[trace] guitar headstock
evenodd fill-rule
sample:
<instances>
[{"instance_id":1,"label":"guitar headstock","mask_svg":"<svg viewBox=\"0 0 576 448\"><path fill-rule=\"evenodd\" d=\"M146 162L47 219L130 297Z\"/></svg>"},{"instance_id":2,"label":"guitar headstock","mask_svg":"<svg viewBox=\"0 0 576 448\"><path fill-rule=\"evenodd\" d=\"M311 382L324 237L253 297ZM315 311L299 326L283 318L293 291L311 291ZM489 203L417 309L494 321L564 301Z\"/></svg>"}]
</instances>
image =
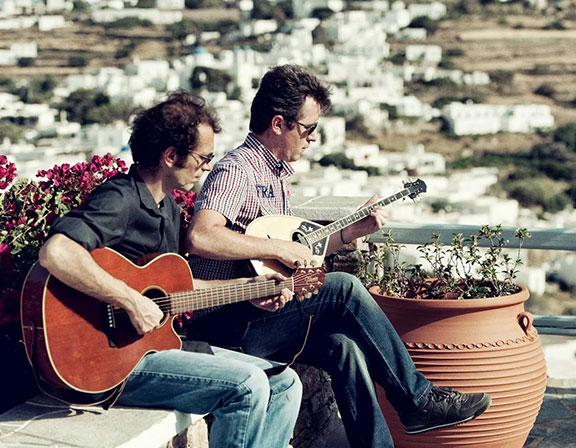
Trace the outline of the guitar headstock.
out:
<instances>
[{"instance_id":1,"label":"guitar headstock","mask_svg":"<svg viewBox=\"0 0 576 448\"><path fill-rule=\"evenodd\" d=\"M324 285L325 273L325 269L322 267L304 267L298 268L293 272L294 293L296 294L299 301L309 298L314 294L318 292L318 289Z\"/></svg>"},{"instance_id":2,"label":"guitar headstock","mask_svg":"<svg viewBox=\"0 0 576 448\"><path fill-rule=\"evenodd\" d=\"M424 181L420 179L415 180L417 181L410 182L406 182L404 183L404 187L409 190L409 194L408 195L411 199L415 199L420 193L423 193L427 191L427 187Z\"/></svg>"}]
</instances>

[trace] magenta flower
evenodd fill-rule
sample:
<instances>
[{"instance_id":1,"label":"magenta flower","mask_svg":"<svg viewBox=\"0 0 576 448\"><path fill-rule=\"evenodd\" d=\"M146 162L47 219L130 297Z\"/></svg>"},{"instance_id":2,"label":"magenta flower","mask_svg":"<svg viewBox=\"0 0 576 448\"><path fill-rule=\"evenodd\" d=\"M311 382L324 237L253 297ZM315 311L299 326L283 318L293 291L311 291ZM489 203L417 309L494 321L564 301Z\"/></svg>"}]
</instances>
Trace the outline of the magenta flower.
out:
<instances>
[{"instance_id":1,"label":"magenta flower","mask_svg":"<svg viewBox=\"0 0 576 448\"><path fill-rule=\"evenodd\" d=\"M72 165L68 164L56 165L50 169L37 171L37 180L21 179L13 184L16 174L16 166L4 155L0 155L0 190L5 190L1 197L0 218L0 324L17 319L19 295L25 276L32 265L37 259L39 249L46 240L50 226L55 219L81 204L87 196L95 187L116 174L127 170L125 162L108 154L102 157L94 156L90 163L83 162Z\"/></svg>"}]
</instances>

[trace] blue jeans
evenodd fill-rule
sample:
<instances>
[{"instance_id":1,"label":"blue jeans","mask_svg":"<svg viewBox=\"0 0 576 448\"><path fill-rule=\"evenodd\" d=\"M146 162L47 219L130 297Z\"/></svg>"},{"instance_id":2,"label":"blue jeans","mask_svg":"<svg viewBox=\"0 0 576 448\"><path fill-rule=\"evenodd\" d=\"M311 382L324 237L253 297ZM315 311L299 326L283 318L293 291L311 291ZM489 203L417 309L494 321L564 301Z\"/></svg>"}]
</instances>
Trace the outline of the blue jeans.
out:
<instances>
[{"instance_id":1,"label":"blue jeans","mask_svg":"<svg viewBox=\"0 0 576 448\"><path fill-rule=\"evenodd\" d=\"M293 370L287 369L277 375L268 378L264 370L278 365L266 360L213 346L214 355L176 350L171 350L150 354L143 358L129 377L125 388L118 401L120 405L167 408L197 414L211 413L214 417L210 438L210 448L284 448L288 446L300 407L302 388L299 378Z\"/></svg>"},{"instance_id":2,"label":"blue jeans","mask_svg":"<svg viewBox=\"0 0 576 448\"><path fill-rule=\"evenodd\" d=\"M309 317L312 316L309 334L305 348L297 361L323 369L328 372L350 444L355 447L367 447L380 448L393 447L393 442L377 400L374 382L382 386L390 403L398 410L413 410L428 393L432 385L415 367L413 362L399 337L388 319L361 283L353 275L342 273L331 273L326 275L325 284L316 295L301 302L293 300L282 309L273 313L261 310L247 303L226 306L214 312L190 322L188 333L191 338L233 348L238 348L247 353L272 359L286 361L292 357L302 345L307 330Z\"/></svg>"}]
</instances>

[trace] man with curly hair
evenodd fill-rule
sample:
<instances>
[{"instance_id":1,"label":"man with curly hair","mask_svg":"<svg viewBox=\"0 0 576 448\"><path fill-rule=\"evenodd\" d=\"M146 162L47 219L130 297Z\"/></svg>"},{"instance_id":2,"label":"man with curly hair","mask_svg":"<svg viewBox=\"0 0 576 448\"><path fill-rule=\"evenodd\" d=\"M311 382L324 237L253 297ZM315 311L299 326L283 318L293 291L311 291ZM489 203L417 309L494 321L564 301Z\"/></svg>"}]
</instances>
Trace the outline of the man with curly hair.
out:
<instances>
[{"instance_id":1,"label":"man with curly hair","mask_svg":"<svg viewBox=\"0 0 576 448\"><path fill-rule=\"evenodd\" d=\"M211 171L215 134L221 130L217 117L201 99L184 92L176 92L164 101L137 114L132 126L130 145L134 162L128 174L119 174L96 188L81 206L54 222L49 239L40 250L40 263L56 278L86 295L124 309L139 335L148 333L162 326L164 314L155 302L99 266L91 256L91 250L107 246L133 261L146 254L179 252L179 212L171 193L173 189L189 190L205 172ZM203 344L191 344L196 351L167 350L148 354L141 359L126 379L117 401L121 405L168 408L195 414L211 413L214 417L210 438L210 448L286 448L291 437L301 401L301 384L294 371L287 369L273 375L269 373L277 365L263 359ZM194 281L196 289L277 278L282 276L263 276L255 279L244 278L231 281ZM281 296L253 300L255 305L265 308L291 299L292 291L283 288Z\"/></svg>"}]
</instances>

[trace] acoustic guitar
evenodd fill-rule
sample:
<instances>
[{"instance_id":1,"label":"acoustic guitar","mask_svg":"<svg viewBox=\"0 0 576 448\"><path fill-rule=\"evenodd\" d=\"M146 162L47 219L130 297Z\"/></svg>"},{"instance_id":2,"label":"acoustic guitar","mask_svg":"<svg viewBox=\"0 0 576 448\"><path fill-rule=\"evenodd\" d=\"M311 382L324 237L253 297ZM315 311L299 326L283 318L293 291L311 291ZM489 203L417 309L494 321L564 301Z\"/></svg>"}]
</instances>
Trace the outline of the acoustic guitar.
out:
<instances>
[{"instance_id":1,"label":"acoustic guitar","mask_svg":"<svg viewBox=\"0 0 576 448\"><path fill-rule=\"evenodd\" d=\"M125 310L105 303L66 286L37 263L29 271L22 291L21 304L22 329L27 356L37 375L50 386L86 393L106 392L118 386L132 371L143 356L150 352L182 348L182 343L172 325L176 314L271 296L279 295L283 287L292 290L301 298L310 295L324 284L324 271L320 268L300 268L285 281L270 280L205 289L193 290L193 279L187 260L176 254L161 254L141 266L133 263L112 249L95 249L91 254L99 266L154 301L165 314L160 328L140 336L132 325Z\"/></svg>"},{"instance_id":2,"label":"acoustic guitar","mask_svg":"<svg viewBox=\"0 0 576 448\"><path fill-rule=\"evenodd\" d=\"M426 192L427 187L423 180L417 179L416 181L404 183L404 189L393 195L379 200L371 205L362 208L349 215L337 220L326 226L294 216L278 215L267 215L257 218L248 225L245 234L265 238L271 238L298 242L311 248L313 256L309 264L321 266L326 253L329 237L343 228L368 216L375 206L385 206L399 200L407 197L414 199L420 194ZM271 258L264 260L250 260L256 273L260 274L272 272L278 272L286 275L290 275L291 270L280 262Z\"/></svg>"}]
</instances>

